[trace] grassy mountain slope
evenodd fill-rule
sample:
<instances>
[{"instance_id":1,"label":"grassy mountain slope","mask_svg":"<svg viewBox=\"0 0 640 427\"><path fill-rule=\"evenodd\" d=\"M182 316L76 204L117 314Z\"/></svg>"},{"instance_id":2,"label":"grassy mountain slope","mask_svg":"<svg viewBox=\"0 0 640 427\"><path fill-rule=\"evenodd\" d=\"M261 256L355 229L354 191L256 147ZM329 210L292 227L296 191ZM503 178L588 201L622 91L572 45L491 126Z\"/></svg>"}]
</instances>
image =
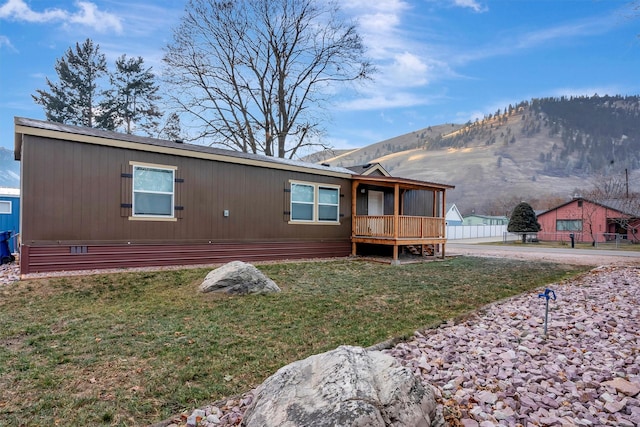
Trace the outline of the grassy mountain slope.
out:
<instances>
[{"instance_id":1,"label":"grassy mountain slope","mask_svg":"<svg viewBox=\"0 0 640 427\"><path fill-rule=\"evenodd\" d=\"M609 174L624 174L625 169L629 170L630 185L638 187L640 180L640 99L636 97L596 97L592 98L550 99L534 100L506 108L475 122L462 125L447 124L423 129L322 160L338 167L379 161L392 175L455 185L456 189L448 193L448 201L455 202L462 211L493 212L499 200L567 199L579 189L587 189L597 177ZM640 188L630 188L637 192Z\"/></svg>"}]
</instances>

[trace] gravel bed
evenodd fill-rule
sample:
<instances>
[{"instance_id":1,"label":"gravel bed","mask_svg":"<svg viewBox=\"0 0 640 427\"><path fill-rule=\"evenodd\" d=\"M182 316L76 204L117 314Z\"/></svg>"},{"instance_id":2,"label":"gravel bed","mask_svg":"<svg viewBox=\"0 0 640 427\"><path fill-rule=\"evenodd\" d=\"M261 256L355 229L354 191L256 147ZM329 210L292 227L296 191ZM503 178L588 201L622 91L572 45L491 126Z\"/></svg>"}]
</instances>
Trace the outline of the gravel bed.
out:
<instances>
[{"instance_id":1,"label":"gravel bed","mask_svg":"<svg viewBox=\"0 0 640 427\"><path fill-rule=\"evenodd\" d=\"M454 425L487 427L496 425L515 426L639 426L640 419L640 269L636 267L609 267L598 268L574 280L550 286L558 299L549 301L548 336L544 336L545 298L539 298L539 293L529 293L490 306L458 324L448 324L436 329L416 333L412 339L386 351L410 368L426 382L433 386Z\"/></svg>"},{"instance_id":2,"label":"gravel bed","mask_svg":"<svg viewBox=\"0 0 640 427\"><path fill-rule=\"evenodd\" d=\"M9 285L19 280L20 280L19 265L15 262L13 263L0 265L0 287Z\"/></svg>"}]
</instances>

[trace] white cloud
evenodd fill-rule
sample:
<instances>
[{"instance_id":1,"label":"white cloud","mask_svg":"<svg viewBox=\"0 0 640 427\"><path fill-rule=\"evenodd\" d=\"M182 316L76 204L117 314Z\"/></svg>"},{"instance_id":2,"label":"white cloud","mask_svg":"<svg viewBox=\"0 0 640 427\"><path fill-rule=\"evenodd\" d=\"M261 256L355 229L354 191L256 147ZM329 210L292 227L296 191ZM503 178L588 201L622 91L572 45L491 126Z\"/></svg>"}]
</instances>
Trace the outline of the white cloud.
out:
<instances>
[{"instance_id":1,"label":"white cloud","mask_svg":"<svg viewBox=\"0 0 640 427\"><path fill-rule=\"evenodd\" d=\"M344 10L356 18L359 24L359 30L368 49L368 53L378 70L373 82L362 87L362 98L342 103L339 107L348 110L365 110L409 107L422 104L426 101L410 92L429 83L441 64L424 55L425 47L406 28L407 15L412 9L410 3L403 0L382 0L374 2L367 0L346 0L340 4Z\"/></svg>"},{"instance_id":2,"label":"white cloud","mask_svg":"<svg viewBox=\"0 0 640 427\"><path fill-rule=\"evenodd\" d=\"M76 1L77 11L71 12L57 8L52 8L46 9L42 12L38 12L31 9L29 5L23 0L7 0L9 1L0 7L0 19L4 19L34 23L60 22L66 26L73 24L78 24L90 27L102 32L107 32L111 30L121 33L123 28L120 18L116 15L108 12L100 11L94 3L83 1Z\"/></svg>"},{"instance_id":3,"label":"white cloud","mask_svg":"<svg viewBox=\"0 0 640 427\"><path fill-rule=\"evenodd\" d=\"M44 81L46 79L47 75L44 73L33 73L29 75L31 78L40 80Z\"/></svg>"},{"instance_id":4,"label":"white cloud","mask_svg":"<svg viewBox=\"0 0 640 427\"><path fill-rule=\"evenodd\" d=\"M430 67L420 58L414 54L406 51L399 54L395 55L393 63L389 68L388 73L395 81L391 85L410 86L422 86L428 83L428 74Z\"/></svg>"},{"instance_id":5,"label":"white cloud","mask_svg":"<svg viewBox=\"0 0 640 427\"><path fill-rule=\"evenodd\" d=\"M347 10L351 10L355 9L365 11L363 10L374 11L382 11L390 13L398 13L410 9L410 5L406 1L400 0L379 0L372 2L369 0L344 0L340 5Z\"/></svg>"},{"instance_id":6,"label":"white cloud","mask_svg":"<svg viewBox=\"0 0 640 427\"><path fill-rule=\"evenodd\" d=\"M5 46L10 50L14 52L18 52L17 50L12 44L9 38L5 36L1 35L0 36L0 48L5 47Z\"/></svg>"},{"instance_id":7,"label":"white cloud","mask_svg":"<svg viewBox=\"0 0 640 427\"><path fill-rule=\"evenodd\" d=\"M598 36L609 31L616 25L616 18L614 14L611 15L586 19L531 31L525 32L515 35L504 41L497 43L493 42L490 44L456 56L453 60L459 64L463 64L474 61L493 57L513 54L520 51L541 47L547 47L556 42L570 41L577 38Z\"/></svg>"},{"instance_id":8,"label":"white cloud","mask_svg":"<svg viewBox=\"0 0 640 427\"><path fill-rule=\"evenodd\" d=\"M376 60L384 60L392 57L394 52L399 49L406 49L410 38L402 29L402 22L403 14L412 8L407 2L400 0L383 0L372 2L365 0L345 0L341 5L345 11L357 19L360 33L369 49L369 55Z\"/></svg>"},{"instance_id":9,"label":"white cloud","mask_svg":"<svg viewBox=\"0 0 640 427\"><path fill-rule=\"evenodd\" d=\"M403 92L388 92L386 93L372 94L368 96L350 100L339 104L338 108L343 110L356 111L375 110L379 109L398 108L409 107L428 104L428 99L415 93Z\"/></svg>"},{"instance_id":10,"label":"white cloud","mask_svg":"<svg viewBox=\"0 0 640 427\"><path fill-rule=\"evenodd\" d=\"M521 35L516 45L520 48L528 48L546 44L551 41L586 36L595 36L605 33L610 30L612 26L617 25L613 15L588 19L547 28Z\"/></svg>"},{"instance_id":11,"label":"white cloud","mask_svg":"<svg viewBox=\"0 0 640 427\"><path fill-rule=\"evenodd\" d=\"M489 9L485 6L481 5L478 1L474 0L453 0L453 4L460 7L469 8L479 13L487 11Z\"/></svg>"},{"instance_id":12,"label":"white cloud","mask_svg":"<svg viewBox=\"0 0 640 427\"><path fill-rule=\"evenodd\" d=\"M101 32L106 32L111 29L115 30L118 33L122 31L122 26L119 16L106 12L99 11L96 5L90 2L78 1L76 4L80 10L78 13L71 14L69 17L69 22L73 23L77 23L94 28Z\"/></svg>"},{"instance_id":13,"label":"white cloud","mask_svg":"<svg viewBox=\"0 0 640 427\"><path fill-rule=\"evenodd\" d=\"M126 30L127 36L135 35L136 36L145 37L152 33L157 35L160 39L169 39L172 35L171 29L180 21L184 11L184 5L182 1L170 2L135 2L110 0L109 3L113 9L120 11L117 13L126 24Z\"/></svg>"},{"instance_id":14,"label":"white cloud","mask_svg":"<svg viewBox=\"0 0 640 427\"><path fill-rule=\"evenodd\" d=\"M7 3L0 7L0 18L7 19L13 19L19 21L34 22L39 23L57 20L64 20L67 14L67 13L59 9L48 9L43 12L36 12L30 9L30 7L22 0L9 0Z\"/></svg>"}]
</instances>

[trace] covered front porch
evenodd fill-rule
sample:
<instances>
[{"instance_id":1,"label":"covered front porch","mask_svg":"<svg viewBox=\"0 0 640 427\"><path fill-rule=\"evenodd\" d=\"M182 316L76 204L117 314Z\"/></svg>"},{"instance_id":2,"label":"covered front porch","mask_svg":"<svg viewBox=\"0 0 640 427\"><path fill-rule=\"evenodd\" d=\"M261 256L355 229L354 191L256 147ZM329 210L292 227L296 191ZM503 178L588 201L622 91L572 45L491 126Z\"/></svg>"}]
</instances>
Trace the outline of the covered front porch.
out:
<instances>
[{"instance_id":1,"label":"covered front porch","mask_svg":"<svg viewBox=\"0 0 640 427\"><path fill-rule=\"evenodd\" d=\"M399 178L379 176L357 176L352 183L352 255L358 255L358 245L380 245L393 246L393 263L398 263L400 251L408 251L413 254L440 256L444 259L446 242L445 231L445 218L446 190L454 188L453 186Z\"/></svg>"}]
</instances>

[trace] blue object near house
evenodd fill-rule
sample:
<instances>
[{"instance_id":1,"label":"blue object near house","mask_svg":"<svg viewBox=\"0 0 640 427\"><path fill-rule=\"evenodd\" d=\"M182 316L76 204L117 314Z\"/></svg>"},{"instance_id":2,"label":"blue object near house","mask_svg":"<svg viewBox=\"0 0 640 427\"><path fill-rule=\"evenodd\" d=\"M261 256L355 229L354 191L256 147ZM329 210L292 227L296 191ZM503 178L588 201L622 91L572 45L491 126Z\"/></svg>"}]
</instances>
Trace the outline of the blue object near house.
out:
<instances>
[{"instance_id":1,"label":"blue object near house","mask_svg":"<svg viewBox=\"0 0 640 427\"><path fill-rule=\"evenodd\" d=\"M7 264L15 261L15 257L12 254L9 248L9 240L12 234L10 231L0 232L0 264Z\"/></svg>"},{"instance_id":2,"label":"blue object near house","mask_svg":"<svg viewBox=\"0 0 640 427\"><path fill-rule=\"evenodd\" d=\"M14 188L0 187L0 232L11 232L8 242L8 246L11 253L16 252L17 248L17 240L20 228L20 189Z\"/></svg>"}]
</instances>

